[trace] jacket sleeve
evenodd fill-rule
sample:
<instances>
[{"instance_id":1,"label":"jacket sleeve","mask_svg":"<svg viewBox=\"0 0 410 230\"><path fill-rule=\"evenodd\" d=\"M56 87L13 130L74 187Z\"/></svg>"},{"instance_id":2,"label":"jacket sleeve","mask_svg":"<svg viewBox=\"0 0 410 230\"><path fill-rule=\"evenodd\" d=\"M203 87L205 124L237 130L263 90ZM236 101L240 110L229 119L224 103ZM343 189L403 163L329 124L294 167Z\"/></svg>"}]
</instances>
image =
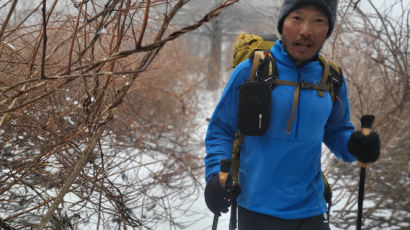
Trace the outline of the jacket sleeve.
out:
<instances>
[{"instance_id":1,"label":"jacket sleeve","mask_svg":"<svg viewBox=\"0 0 410 230\"><path fill-rule=\"evenodd\" d=\"M220 159L225 158L232 159L232 151L235 134L238 128L237 122L238 104L239 87L243 82L249 78L250 68L250 61L248 60L243 62L235 68L230 77L228 82L225 87L220 100L213 113L209 123L205 139L206 156L205 157L205 178L207 182L213 174L219 173L220 169Z\"/></svg>"},{"instance_id":2,"label":"jacket sleeve","mask_svg":"<svg viewBox=\"0 0 410 230\"><path fill-rule=\"evenodd\" d=\"M324 142L331 151L339 158L340 158L346 162L352 162L357 159L348 151L347 144L351 134L354 130L354 127L350 121L350 107L346 82L343 76L343 83L339 91L339 97L342 102L342 107L340 106L340 102L336 100L333 107L330 117L325 127Z\"/></svg>"}]
</instances>

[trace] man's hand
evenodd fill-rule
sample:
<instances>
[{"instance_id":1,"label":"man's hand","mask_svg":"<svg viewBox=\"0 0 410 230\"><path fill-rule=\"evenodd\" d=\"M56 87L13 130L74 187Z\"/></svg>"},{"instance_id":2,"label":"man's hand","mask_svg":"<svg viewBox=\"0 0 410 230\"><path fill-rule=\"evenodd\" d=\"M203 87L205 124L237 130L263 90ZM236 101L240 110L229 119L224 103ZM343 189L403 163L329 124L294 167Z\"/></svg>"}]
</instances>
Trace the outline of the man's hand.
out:
<instances>
[{"instance_id":1,"label":"man's hand","mask_svg":"<svg viewBox=\"0 0 410 230\"><path fill-rule=\"evenodd\" d=\"M370 163L375 162L378 158L380 154L380 141L378 133L377 133L373 131L368 135L363 135L362 131L356 131L352 133L350 138L348 142L348 149L360 162L365 163Z\"/></svg>"},{"instance_id":2,"label":"man's hand","mask_svg":"<svg viewBox=\"0 0 410 230\"><path fill-rule=\"evenodd\" d=\"M219 181L219 174L214 174L211 178L207 183L205 189L205 201L209 209L215 214L220 214L221 212L225 213L229 211L229 209L228 209L231 204L232 196L232 179L230 175L229 176L226 182L226 186L224 189L221 185Z\"/></svg>"}]
</instances>

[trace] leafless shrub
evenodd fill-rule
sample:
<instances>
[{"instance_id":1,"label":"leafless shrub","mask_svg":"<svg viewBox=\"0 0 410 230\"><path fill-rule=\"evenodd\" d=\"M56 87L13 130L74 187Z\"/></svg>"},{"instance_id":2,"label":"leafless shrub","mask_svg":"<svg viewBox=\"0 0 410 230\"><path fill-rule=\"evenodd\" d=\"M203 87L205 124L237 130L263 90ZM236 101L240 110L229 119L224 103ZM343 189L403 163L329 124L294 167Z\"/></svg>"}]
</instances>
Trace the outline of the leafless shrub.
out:
<instances>
[{"instance_id":1,"label":"leafless shrub","mask_svg":"<svg viewBox=\"0 0 410 230\"><path fill-rule=\"evenodd\" d=\"M409 62L409 4L404 1L391 1L381 7L376 6L374 1L345 1L341 3L340 23L334 35L334 41L331 54L343 68L349 88L352 116L352 120L357 128L360 128L359 117L364 114L371 113L377 117L373 128L381 135L382 147L382 154L380 160L368 168L365 188L364 227L371 229L408 229L410 220L409 198L410 190L409 185L410 181L408 168L409 156L408 128L410 111L409 106L410 79ZM339 196L333 199L337 207L333 214L333 223L344 230L350 226L355 226L357 215L357 199L359 175L358 166L343 164L339 161L334 161L327 170L333 179L334 189Z\"/></svg>"},{"instance_id":2,"label":"leafless shrub","mask_svg":"<svg viewBox=\"0 0 410 230\"><path fill-rule=\"evenodd\" d=\"M0 31L0 170L0 224L12 228L23 228L80 229L89 223L98 228L153 228L163 221L168 221L171 226L180 226L175 220L171 210L189 210L187 199L198 191L197 174L200 170L196 146L194 115L197 102L194 89L203 79L191 77L188 67L194 65L195 57L187 57L183 40L172 41L183 34L194 30L220 13L223 9L237 1L224 1L197 22L180 29L173 27L170 23L175 15L189 0L169 1L158 0L144 1L118 0L98 1L94 0L72 1L34 1L30 7L16 0L0 4L0 10L6 13Z\"/></svg>"}]
</instances>

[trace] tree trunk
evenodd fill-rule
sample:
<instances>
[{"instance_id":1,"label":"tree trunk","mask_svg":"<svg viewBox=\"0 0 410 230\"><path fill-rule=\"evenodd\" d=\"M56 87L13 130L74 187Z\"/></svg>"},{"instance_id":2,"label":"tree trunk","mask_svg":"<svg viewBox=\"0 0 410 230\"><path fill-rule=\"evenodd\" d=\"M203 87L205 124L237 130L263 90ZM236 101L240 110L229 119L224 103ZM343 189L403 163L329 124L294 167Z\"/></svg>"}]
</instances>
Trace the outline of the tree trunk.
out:
<instances>
[{"instance_id":1,"label":"tree trunk","mask_svg":"<svg viewBox=\"0 0 410 230\"><path fill-rule=\"evenodd\" d=\"M219 85L219 82L221 74L221 59L222 39L222 35L219 24L218 25L219 18L220 17L213 19L211 22L211 29L212 27L210 41L211 41L210 50L210 60L208 66L208 77L206 83L206 89L210 91L218 89Z\"/></svg>"}]
</instances>

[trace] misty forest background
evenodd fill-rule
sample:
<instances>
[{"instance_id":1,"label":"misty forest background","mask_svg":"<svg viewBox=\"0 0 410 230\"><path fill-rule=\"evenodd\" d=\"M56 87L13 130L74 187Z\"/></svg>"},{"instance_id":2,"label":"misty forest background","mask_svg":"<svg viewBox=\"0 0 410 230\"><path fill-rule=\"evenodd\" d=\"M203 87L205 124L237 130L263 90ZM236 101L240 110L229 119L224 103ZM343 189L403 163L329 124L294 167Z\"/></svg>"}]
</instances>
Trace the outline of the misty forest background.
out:
<instances>
[{"instance_id":1,"label":"misty forest background","mask_svg":"<svg viewBox=\"0 0 410 230\"><path fill-rule=\"evenodd\" d=\"M231 64L234 42L240 32L263 34L276 33L276 21L282 1L264 0L47 0L0 0L0 229L156 229L165 222L169 229L192 229L192 224L211 213L195 210L192 205L202 196L204 185L204 129L232 69ZM409 52L410 2L405 0L340 0L337 24L322 53L342 66L348 84L351 104L352 121L358 128L360 115L372 112L376 117L374 128L380 133L382 141L382 155L378 162L369 166L367 171L364 222L365 229L410 229L410 105L410 57ZM337 159L325 149L323 157L323 167L334 192L331 224L343 230L356 225L357 195L359 168L356 163L348 164Z\"/></svg>"}]
</instances>

